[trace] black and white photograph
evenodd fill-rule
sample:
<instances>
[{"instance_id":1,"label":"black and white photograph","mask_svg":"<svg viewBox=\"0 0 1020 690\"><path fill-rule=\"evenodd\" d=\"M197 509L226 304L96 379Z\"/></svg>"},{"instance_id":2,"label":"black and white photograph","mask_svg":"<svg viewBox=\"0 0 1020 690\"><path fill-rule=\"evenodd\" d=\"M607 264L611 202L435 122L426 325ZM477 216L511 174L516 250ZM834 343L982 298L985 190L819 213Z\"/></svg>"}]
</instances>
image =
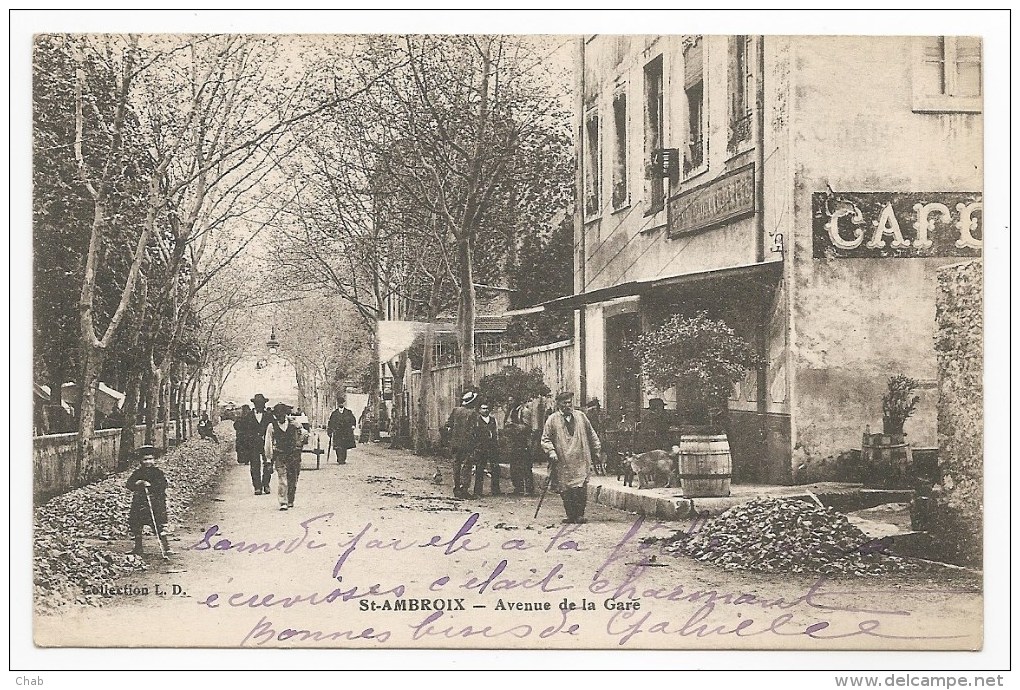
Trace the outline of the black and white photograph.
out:
<instances>
[{"instance_id":1,"label":"black and white photograph","mask_svg":"<svg viewBox=\"0 0 1020 690\"><path fill-rule=\"evenodd\" d=\"M985 254L1008 255L1008 187L986 192L986 152L990 93L1005 84L986 64L1007 39L933 13L917 26L863 22L862 12L807 13L802 26L765 11L758 29L738 12L671 12L640 25L577 22L584 13L508 12L446 30L383 13L365 30L337 12L297 12L304 26L196 15L169 31L141 13L86 13L80 30L41 20L11 48L30 69L30 139L24 142L26 224L11 222L24 254L12 257L11 305L24 311L26 361L12 366L11 405L31 412L31 466L11 448L24 508L10 522L27 549L11 554L29 619L20 633L36 661L162 650L469 650L719 651L695 668L754 668L743 652L775 652L788 668L960 668L992 668L977 656L1003 644L1008 574L1008 359L986 368L985 313L1009 294L986 280ZM879 685L938 685L934 678L873 673ZM991 551L999 564L994 595L986 579ZM684 662L659 656L649 668L683 668ZM985 196L999 214L986 231ZM997 684L972 672L961 685ZM853 683L830 674L813 687Z\"/></svg>"}]
</instances>

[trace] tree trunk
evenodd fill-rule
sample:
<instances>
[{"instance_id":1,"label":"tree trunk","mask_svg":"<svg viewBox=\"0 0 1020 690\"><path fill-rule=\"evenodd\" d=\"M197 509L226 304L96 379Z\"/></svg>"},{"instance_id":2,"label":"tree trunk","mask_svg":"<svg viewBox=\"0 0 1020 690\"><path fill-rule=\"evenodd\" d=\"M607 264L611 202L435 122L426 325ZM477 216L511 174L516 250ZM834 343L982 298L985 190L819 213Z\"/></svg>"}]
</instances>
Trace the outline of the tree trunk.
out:
<instances>
[{"instance_id":1,"label":"tree trunk","mask_svg":"<svg viewBox=\"0 0 1020 690\"><path fill-rule=\"evenodd\" d=\"M123 408L123 420L118 461L120 466L128 465L135 449L135 423L138 410L142 375L141 371L132 371L128 377Z\"/></svg>"},{"instance_id":2,"label":"tree trunk","mask_svg":"<svg viewBox=\"0 0 1020 690\"><path fill-rule=\"evenodd\" d=\"M161 436L162 448L166 449L168 448L170 421L170 403L169 399L170 389L170 384L168 383L160 387L160 419L162 422Z\"/></svg>"},{"instance_id":3,"label":"tree trunk","mask_svg":"<svg viewBox=\"0 0 1020 690\"><path fill-rule=\"evenodd\" d=\"M368 409L362 430L362 437L376 442L380 439L379 422L379 409L381 400L380 387L380 376L381 370L380 366L381 354L377 322L373 322L372 326L373 348L372 366L373 370L369 383L367 407Z\"/></svg>"},{"instance_id":4,"label":"tree trunk","mask_svg":"<svg viewBox=\"0 0 1020 690\"><path fill-rule=\"evenodd\" d=\"M196 408L196 392L201 376L201 369L195 374L190 382L188 391L187 432L189 438L194 435L193 422L194 415Z\"/></svg>"},{"instance_id":5,"label":"tree trunk","mask_svg":"<svg viewBox=\"0 0 1020 690\"><path fill-rule=\"evenodd\" d=\"M407 368L408 358L406 350L400 353L396 368L389 364L390 371L393 377L393 407L391 417L391 448L396 449L404 448L407 440L405 436L405 428L403 421L406 414L409 418L409 411L404 409L404 379Z\"/></svg>"},{"instance_id":6,"label":"tree trunk","mask_svg":"<svg viewBox=\"0 0 1020 690\"><path fill-rule=\"evenodd\" d=\"M167 412L168 422L167 426L173 425L174 429L174 438L179 441L180 440L178 416L177 413L178 404L177 393L178 389L176 381L171 380L168 385L168 408Z\"/></svg>"},{"instance_id":7,"label":"tree trunk","mask_svg":"<svg viewBox=\"0 0 1020 690\"><path fill-rule=\"evenodd\" d=\"M432 353L434 346L434 327L430 320L426 325L423 341L423 354L417 404L414 443L416 455L428 453L432 445L429 426L429 409L432 402L434 382L432 368L433 364Z\"/></svg>"},{"instance_id":8,"label":"tree trunk","mask_svg":"<svg viewBox=\"0 0 1020 690\"><path fill-rule=\"evenodd\" d=\"M475 332L475 294L473 274L473 244L470 238L458 242L460 288L459 289L459 315L458 326L460 345L462 384L462 390L475 384L474 336Z\"/></svg>"},{"instance_id":9,"label":"tree trunk","mask_svg":"<svg viewBox=\"0 0 1020 690\"><path fill-rule=\"evenodd\" d=\"M98 475L98 471L93 444L95 432L96 394L104 352L87 344L84 354L84 360L81 379L79 383L80 400L79 407L79 424L77 440L77 462L76 473L81 484L86 484Z\"/></svg>"},{"instance_id":10,"label":"tree trunk","mask_svg":"<svg viewBox=\"0 0 1020 690\"><path fill-rule=\"evenodd\" d=\"M155 436L155 427L159 414L160 395L162 384L160 371L152 371L150 375L149 385L147 397L147 406L145 422L146 427L144 436L146 445L155 445L156 441Z\"/></svg>"},{"instance_id":11,"label":"tree trunk","mask_svg":"<svg viewBox=\"0 0 1020 690\"><path fill-rule=\"evenodd\" d=\"M303 372L302 366L295 362L294 366L296 383L298 392L298 399L297 404L299 409L307 414L308 390L307 381L307 377Z\"/></svg>"}]
</instances>

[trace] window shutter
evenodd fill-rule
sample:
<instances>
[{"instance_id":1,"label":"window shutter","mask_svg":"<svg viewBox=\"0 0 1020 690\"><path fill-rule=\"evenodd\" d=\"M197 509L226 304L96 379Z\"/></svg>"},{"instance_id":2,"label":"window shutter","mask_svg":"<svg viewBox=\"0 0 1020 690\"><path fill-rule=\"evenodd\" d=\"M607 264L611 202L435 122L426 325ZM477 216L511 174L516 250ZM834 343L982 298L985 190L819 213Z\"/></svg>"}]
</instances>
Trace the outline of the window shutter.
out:
<instances>
[{"instance_id":1,"label":"window shutter","mask_svg":"<svg viewBox=\"0 0 1020 690\"><path fill-rule=\"evenodd\" d=\"M701 81L703 73L703 40L699 40L686 50L684 54L685 61L684 70L685 79L684 84L685 89Z\"/></svg>"},{"instance_id":2,"label":"window shutter","mask_svg":"<svg viewBox=\"0 0 1020 690\"><path fill-rule=\"evenodd\" d=\"M976 37L957 37L956 42L956 68L957 72L956 89L952 96L981 96L981 39Z\"/></svg>"},{"instance_id":3,"label":"window shutter","mask_svg":"<svg viewBox=\"0 0 1020 690\"><path fill-rule=\"evenodd\" d=\"M741 36L730 36L728 44L728 76L727 80L729 95L729 119L731 126L743 115L741 111L741 95L743 86L738 61L738 43L744 38Z\"/></svg>"}]
</instances>

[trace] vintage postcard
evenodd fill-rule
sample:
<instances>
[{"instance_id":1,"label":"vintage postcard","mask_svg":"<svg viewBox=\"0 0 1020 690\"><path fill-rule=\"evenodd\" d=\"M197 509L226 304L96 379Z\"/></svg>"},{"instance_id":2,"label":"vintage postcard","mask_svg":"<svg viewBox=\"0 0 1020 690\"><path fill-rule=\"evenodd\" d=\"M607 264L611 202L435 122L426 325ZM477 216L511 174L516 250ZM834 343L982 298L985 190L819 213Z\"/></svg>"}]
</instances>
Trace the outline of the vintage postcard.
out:
<instances>
[{"instance_id":1,"label":"vintage postcard","mask_svg":"<svg viewBox=\"0 0 1020 690\"><path fill-rule=\"evenodd\" d=\"M36 33L31 40L33 322L32 639L36 648L218 648L980 651L986 643L984 550L984 462L985 49L982 36L958 32L834 36L687 30L680 14L659 33L521 34L413 32L323 33Z\"/></svg>"}]
</instances>

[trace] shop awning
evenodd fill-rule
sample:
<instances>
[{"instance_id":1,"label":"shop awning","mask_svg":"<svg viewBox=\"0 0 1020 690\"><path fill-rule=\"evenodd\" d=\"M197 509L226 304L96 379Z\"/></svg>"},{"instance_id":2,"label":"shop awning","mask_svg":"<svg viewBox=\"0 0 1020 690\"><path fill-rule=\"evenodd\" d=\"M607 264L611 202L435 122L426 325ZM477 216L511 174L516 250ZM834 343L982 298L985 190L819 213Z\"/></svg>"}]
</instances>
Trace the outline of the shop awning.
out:
<instances>
[{"instance_id":1,"label":"shop awning","mask_svg":"<svg viewBox=\"0 0 1020 690\"><path fill-rule=\"evenodd\" d=\"M638 295L663 288L685 285L706 281L744 279L748 278L778 280L782 273L783 261L771 261L686 274L651 280L633 281L591 291L563 297L548 301L538 305L547 310L557 310L576 309L588 304L602 302L622 297Z\"/></svg>"}]
</instances>

